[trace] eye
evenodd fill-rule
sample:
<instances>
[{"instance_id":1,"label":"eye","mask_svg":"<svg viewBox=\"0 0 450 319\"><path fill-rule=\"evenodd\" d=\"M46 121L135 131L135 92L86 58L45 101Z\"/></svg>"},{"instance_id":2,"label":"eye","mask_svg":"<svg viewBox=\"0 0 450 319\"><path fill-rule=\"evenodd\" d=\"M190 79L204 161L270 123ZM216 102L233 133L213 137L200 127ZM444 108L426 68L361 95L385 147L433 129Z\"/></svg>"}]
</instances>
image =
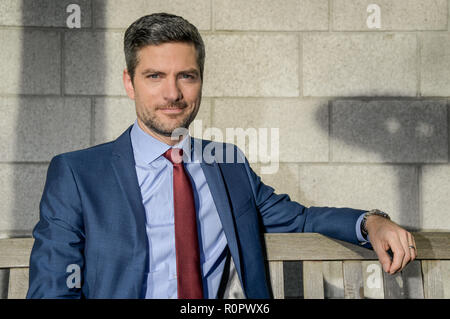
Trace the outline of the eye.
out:
<instances>
[{"instance_id":1,"label":"eye","mask_svg":"<svg viewBox=\"0 0 450 319\"><path fill-rule=\"evenodd\" d=\"M185 79L194 79L194 76L189 74L182 74L182 78Z\"/></svg>"},{"instance_id":2,"label":"eye","mask_svg":"<svg viewBox=\"0 0 450 319\"><path fill-rule=\"evenodd\" d=\"M147 75L147 78L157 79L159 76L159 74L158 73L155 73Z\"/></svg>"}]
</instances>

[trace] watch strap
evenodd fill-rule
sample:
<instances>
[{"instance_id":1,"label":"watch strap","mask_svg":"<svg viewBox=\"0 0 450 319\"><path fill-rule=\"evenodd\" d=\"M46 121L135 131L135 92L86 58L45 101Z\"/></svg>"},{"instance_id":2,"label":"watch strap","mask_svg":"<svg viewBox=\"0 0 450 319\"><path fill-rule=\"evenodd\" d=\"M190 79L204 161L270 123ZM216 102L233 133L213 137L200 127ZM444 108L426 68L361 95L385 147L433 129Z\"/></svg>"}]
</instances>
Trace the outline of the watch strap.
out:
<instances>
[{"instance_id":1,"label":"watch strap","mask_svg":"<svg viewBox=\"0 0 450 319\"><path fill-rule=\"evenodd\" d=\"M366 226L366 222L368 217L372 215L376 215L390 220L390 216L386 213L377 209L373 209L365 213L361 223L361 233L363 237L367 239L368 232Z\"/></svg>"}]
</instances>

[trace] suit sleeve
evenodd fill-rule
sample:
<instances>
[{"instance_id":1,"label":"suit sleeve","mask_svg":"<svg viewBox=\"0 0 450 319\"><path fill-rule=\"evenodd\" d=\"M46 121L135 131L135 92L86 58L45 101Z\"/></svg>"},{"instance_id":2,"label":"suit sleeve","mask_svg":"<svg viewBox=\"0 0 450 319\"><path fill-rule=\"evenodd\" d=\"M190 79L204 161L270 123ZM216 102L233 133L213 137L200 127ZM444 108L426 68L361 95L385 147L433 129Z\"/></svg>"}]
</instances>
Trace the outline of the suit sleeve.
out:
<instances>
[{"instance_id":1,"label":"suit sleeve","mask_svg":"<svg viewBox=\"0 0 450 319\"><path fill-rule=\"evenodd\" d=\"M80 197L72 171L63 156L58 156L52 159L48 169L46 182L40 205L40 219L33 231L33 236L35 240L30 257L29 280L29 289L26 298L81 298L81 291L82 277L84 265L83 251L84 247L84 235Z\"/></svg>"},{"instance_id":2,"label":"suit sleeve","mask_svg":"<svg viewBox=\"0 0 450 319\"><path fill-rule=\"evenodd\" d=\"M245 166L257 207L261 215L265 232L316 232L337 239L360 245L357 235L356 228L358 218L367 211L349 208L323 207L306 207L299 203L291 200L287 194L276 194L273 188L263 183L260 178L251 168L247 160L245 160Z\"/></svg>"}]
</instances>

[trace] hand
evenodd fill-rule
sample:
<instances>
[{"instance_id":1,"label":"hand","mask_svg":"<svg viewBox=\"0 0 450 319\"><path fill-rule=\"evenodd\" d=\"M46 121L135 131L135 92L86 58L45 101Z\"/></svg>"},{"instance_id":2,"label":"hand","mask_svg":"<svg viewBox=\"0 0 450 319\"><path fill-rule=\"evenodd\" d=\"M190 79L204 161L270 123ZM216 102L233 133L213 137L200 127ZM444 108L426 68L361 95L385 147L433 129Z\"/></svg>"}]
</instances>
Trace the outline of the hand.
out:
<instances>
[{"instance_id":1,"label":"hand","mask_svg":"<svg viewBox=\"0 0 450 319\"><path fill-rule=\"evenodd\" d=\"M390 274L394 274L398 271L401 271L408 263L416 258L417 254L417 249L409 246L416 246L414 239L411 233L402 228L390 220L380 216L372 215L367 217L366 227L372 246L378 257L384 271ZM391 259L387 252L390 248L393 253L393 259Z\"/></svg>"}]
</instances>

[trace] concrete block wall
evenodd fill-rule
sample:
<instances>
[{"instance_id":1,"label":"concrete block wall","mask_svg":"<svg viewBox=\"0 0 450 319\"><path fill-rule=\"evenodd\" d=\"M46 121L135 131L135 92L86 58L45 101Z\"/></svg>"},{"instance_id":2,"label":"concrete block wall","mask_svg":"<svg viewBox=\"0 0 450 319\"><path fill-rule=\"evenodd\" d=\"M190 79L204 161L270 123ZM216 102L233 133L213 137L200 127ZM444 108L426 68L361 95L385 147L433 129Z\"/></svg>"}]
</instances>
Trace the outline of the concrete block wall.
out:
<instances>
[{"instance_id":1,"label":"concrete block wall","mask_svg":"<svg viewBox=\"0 0 450 319\"><path fill-rule=\"evenodd\" d=\"M0 237L29 236L38 218L38 207L50 159L56 154L86 147L114 139L135 120L134 104L127 97L122 85L122 71L125 66L122 47L124 30L141 15L163 11L182 15L198 27L204 38L207 53L202 105L193 135L206 137L209 127L225 132L227 128L277 128L279 132L279 154L276 174L261 174L263 181L308 206L343 206L366 209L377 208L385 210L400 224L412 229L450 231L449 103L450 99L450 0L195 0L191 1L173 0L0 0L0 202ZM78 4L81 11L81 28L67 28L68 4ZM371 4L379 5L380 28L370 29L367 23L374 13L367 8ZM258 173L267 165L260 158L251 163Z\"/></svg>"}]
</instances>

